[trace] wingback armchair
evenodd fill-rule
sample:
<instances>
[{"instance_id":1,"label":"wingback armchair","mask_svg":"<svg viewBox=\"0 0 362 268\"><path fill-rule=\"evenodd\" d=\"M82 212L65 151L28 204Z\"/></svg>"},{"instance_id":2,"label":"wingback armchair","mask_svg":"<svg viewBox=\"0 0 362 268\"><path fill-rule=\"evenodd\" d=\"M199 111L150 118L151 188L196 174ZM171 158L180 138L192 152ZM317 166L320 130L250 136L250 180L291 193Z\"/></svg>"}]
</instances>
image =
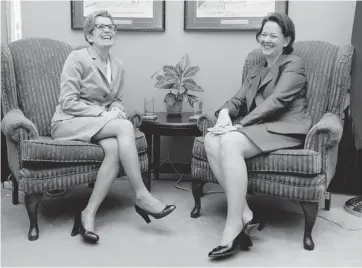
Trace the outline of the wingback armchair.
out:
<instances>
[{"instance_id":1,"label":"wingback armchair","mask_svg":"<svg viewBox=\"0 0 362 268\"><path fill-rule=\"evenodd\" d=\"M294 200L300 201L305 217L305 227L303 241L304 248L308 250L314 250L314 244L311 233L317 216L319 202L325 198L326 207L329 211L329 194L327 188L335 172L338 150L338 145L342 135L343 127L343 111L346 94L349 87L350 79L351 64L354 50L352 46L339 47L325 42L315 41L305 41L295 43L293 54L300 56L305 62L308 87L307 91L308 106L312 119L313 125L306 137L304 148L300 149L285 149L262 155L247 160L248 176L248 192L266 194ZM193 147L191 168L192 176L192 191L195 202L195 206L190 215L194 218L199 217L204 184L208 182L217 183L208 163L207 157L204 147L204 137L207 132L207 128L214 126L216 122L215 116L203 114L199 119L197 124L203 136L195 138ZM243 67L243 80L251 68L263 60L262 52L258 49L249 53ZM235 118L233 123L238 123L242 118Z\"/></svg>"},{"instance_id":2,"label":"wingback armchair","mask_svg":"<svg viewBox=\"0 0 362 268\"><path fill-rule=\"evenodd\" d=\"M1 52L2 107L4 116L1 127L6 139L8 162L12 175L13 188L12 197L13 204L18 204L18 190L23 191L25 205L30 221L28 236L29 241L38 239L39 231L37 220L37 212L38 206L45 191L86 183L90 184L95 181L97 172L104 157L103 149L99 145L78 141L61 141L52 139L50 133L50 123L57 104L60 91L60 76L65 61L70 52L75 48L60 41L40 38L30 38L16 41L6 45L2 44ZM140 132L141 118L137 113L129 112L129 118L135 127L136 141L142 175L148 171L147 143L144 134ZM150 188L149 176L143 176L146 186ZM125 174L121 169L120 176Z\"/></svg>"}]
</instances>

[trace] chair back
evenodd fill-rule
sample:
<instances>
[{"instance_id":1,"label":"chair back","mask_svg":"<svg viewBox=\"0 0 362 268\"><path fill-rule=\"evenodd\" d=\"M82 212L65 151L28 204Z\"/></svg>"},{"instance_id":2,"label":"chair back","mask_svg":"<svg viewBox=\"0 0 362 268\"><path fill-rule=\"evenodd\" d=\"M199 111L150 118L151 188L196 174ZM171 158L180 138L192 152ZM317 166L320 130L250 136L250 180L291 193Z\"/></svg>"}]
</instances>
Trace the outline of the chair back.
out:
<instances>
[{"instance_id":1,"label":"chair back","mask_svg":"<svg viewBox=\"0 0 362 268\"><path fill-rule=\"evenodd\" d=\"M346 94L349 88L350 80L351 66L354 48L350 45L342 47L320 41L302 41L294 43L294 49L293 53L303 59L305 63L307 80L307 90L308 108L312 119L313 125L317 123L326 112L334 113L342 118L344 105ZM243 73L243 81L249 70L254 66L262 62L264 57L260 49L256 49L249 54L244 64Z\"/></svg>"},{"instance_id":2,"label":"chair back","mask_svg":"<svg viewBox=\"0 0 362 268\"><path fill-rule=\"evenodd\" d=\"M65 60L73 49L73 47L60 41L42 38L26 38L8 44L12 59L14 68L17 100L18 107L22 110L25 116L35 124L41 136L50 136L50 130L51 120L57 104L60 91L60 78Z\"/></svg>"}]
</instances>

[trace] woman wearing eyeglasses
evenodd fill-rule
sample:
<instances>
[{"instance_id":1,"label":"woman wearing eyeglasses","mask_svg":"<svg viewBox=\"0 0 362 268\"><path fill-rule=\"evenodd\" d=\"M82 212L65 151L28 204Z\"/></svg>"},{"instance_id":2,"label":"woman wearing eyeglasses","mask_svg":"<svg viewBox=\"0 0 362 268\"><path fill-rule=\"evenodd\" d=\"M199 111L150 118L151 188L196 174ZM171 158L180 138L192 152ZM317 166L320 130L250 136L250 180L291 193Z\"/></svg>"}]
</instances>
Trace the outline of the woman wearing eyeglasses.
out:
<instances>
[{"instance_id":1,"label":"woman wearing eyeglasses","mask_svg":"<svg viewBox=\"0 0 362 268\"><path fill-rule=\"evenodd\" d=\"M98 209L107 194L121 167L121 163L136 194L135 205L136 210L148 223L150 215L157 219L165 217L175 209L175 205L166 205L151 195L145 186L141 176L138 155L136 147L134 129L132 123L126 119L122 99L124 76L124 67L121 61L110 54L110 50L113 44L116 31L112 16L106 11L95 11L86 17L83 28L86 41L91 45L86 48L74 51L69 55L64 65L60 80L61 89L59 98L59 102L52 120L51 131L53 139L70 140L77 140L96 143L103 148L105 155L104 159L99 169L93 191L85 209L76 215L71 236L79 234L88 242L97 242L100 238L95 232L95 216Z\"/></svg>"}]
</instances>

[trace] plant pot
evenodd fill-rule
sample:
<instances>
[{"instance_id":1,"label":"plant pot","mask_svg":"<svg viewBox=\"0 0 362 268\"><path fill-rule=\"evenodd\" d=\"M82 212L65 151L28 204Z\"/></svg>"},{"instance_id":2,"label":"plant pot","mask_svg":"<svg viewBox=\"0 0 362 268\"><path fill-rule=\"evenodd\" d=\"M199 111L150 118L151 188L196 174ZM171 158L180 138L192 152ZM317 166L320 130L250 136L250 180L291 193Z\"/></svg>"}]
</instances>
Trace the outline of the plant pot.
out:
<instances>
[{"instance_id":1,"label":"plant pot","mask_svg":"<svg viewBox=\"0 0 362 268\"><path fill-rule=\"evenodd\" d=\"M173 106L171 106L166 103L166 110L169 115L181 115L183 103L183 100L176 100L176 101Z\"/></svg>"}]
</instances>

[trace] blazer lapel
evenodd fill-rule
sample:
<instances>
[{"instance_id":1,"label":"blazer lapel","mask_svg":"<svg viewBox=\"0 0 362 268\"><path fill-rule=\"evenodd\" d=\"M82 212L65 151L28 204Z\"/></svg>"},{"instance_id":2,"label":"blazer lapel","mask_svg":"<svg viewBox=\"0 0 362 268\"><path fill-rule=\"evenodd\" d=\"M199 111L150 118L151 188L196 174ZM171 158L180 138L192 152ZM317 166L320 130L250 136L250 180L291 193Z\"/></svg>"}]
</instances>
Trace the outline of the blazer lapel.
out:
<instances>
[{"instance_id":1,"label":"blazer lapel","mask_svg":"<svg viewBox=\"0 0 362 268\"><path fill-rule=\"evenodd\" d=\"M100 61L97 56L91 48L88 48L88 50L93 60L93 62L95 65L99 70L102 74L107 81L106 77L106 74L103 69Z\"/></svg>"},{"instance_id":2,"label":"blazer lapel","mask_svg":"<svg viewBox=\"0 0 362 268\"><path fill-rule=\"evenodd\" d=\"M255 97L256 93L258 89L258 85L259 85L261 79L260 72L261 67L264 65L264 62L259 65L256 66L252 71L251 76L250 74L251 81L251 85L250 90L246 92L246 98L248 112L250 109L250 107Z\"/></svg>"},{"instance_id":3,"label":"blazer lapel","mask_svg":"<svg viewBox=\"0 0 362 268\"><path fill-rule=\"evenodd\" d=\"M116 77L119 72L119 67L116 63L116 61L114 57L110 53L110 57L111 73L111 83L110 85L112 89L114 82L116 79Z\"/></svg>"},{"instance_id":4,"label":"blazer lapel","mask_svg":"<svg viewBox=\"0 0 362 268\"><path fill-rule=\"evenodd\" d=\"M260 82L261 78L260 73L261 68L265 65L266 61L267 60L263 61L260 65L259 64L252 75L254 78L252 76L252 83L251 92L249 96L249 100L247 101L248 105L248 111L251 105L251 104L255 98L258 91L265 86L269 86L267 85L273 80L277 79L279 74L279 69L280 65L284 60L286 56L285 54L282 54L278 59L272 66L267 74L264 79Z\"/></svg>"}]
</instances>

